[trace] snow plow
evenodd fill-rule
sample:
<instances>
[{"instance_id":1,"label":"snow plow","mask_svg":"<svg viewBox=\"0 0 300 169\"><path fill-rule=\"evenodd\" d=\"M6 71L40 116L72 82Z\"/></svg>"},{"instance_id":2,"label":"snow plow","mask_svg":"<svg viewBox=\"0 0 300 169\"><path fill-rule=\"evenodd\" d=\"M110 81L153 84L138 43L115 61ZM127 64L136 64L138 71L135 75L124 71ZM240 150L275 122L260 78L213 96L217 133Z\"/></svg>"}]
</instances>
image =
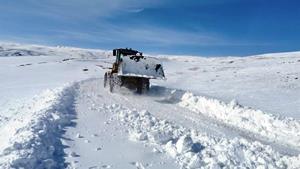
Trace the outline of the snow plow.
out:
<instances>
[{"instance_id":1,"label":"snow plow","mask_svg":"<svg viewBox=\"0 0 300 169\"><path fill-rule=\"evenodd\" d=\"M107 87L109 85L110 92L113 92L116 86L121 87L123 86L132 90L136 90L136 92L140 94L149 91L150 87L150 79L164 79L165 77L162 65L158 59L151 57L146 57L140 52L136 50L119 48L113 50L113 55L116 59L112 66L111 70L104 74L104 87Z\"/></svg>"}]
</instances>

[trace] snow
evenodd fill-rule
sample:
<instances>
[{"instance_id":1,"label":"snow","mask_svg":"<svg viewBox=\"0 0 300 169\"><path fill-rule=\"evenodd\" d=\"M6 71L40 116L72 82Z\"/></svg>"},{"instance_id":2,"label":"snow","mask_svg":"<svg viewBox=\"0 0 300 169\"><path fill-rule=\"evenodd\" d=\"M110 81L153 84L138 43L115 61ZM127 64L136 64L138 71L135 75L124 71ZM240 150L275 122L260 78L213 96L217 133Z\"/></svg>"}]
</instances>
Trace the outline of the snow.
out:
<instances>
[{"instance_id":1,"label":"snow","mask_svg":"<svg viewBox=\"0 0 300 169\"><path fill-rule=\"evenodd\" d=\"M262 136L262 137L271 138L282 143L289 144L299 149L300 147L300 121L290 118L283 117L279 117L260 111L238 105L235 100L227 104L215 99L211 99L201 96L196 96L191 93L186 92L182 97L179 103L180 105L198 113L201 113L230 125Z\"/></svg>"},{"instance_id":2,"label":"snow","mask_svg":"<svg viewBox=\"0 0 300 169\"><path fill-rule=\"evenodd\" d=\"M271 147L263 145L258 142L250 142L244 139L239 139L237 138L230 140L224 138L218 139L198 132L194 130L189 130L181 126L176 126L166 121L158 119L149 114L145 114L141 112L132 111L125 108L120 107L119 114L120 121L121 121L134 131L130 133L139 133L145 136L142 140L148 144L154 144L164 151L168 153L184 168L220 168L224 167L231 168L235 167L240 168L257 168L261 167L266 168L299 168L300 164L298 160L300 160L300 155L297 157L289 157L283 156L271 149ZM156 139L152 139L154 136Z\"/></svg>"},{"instance_id":3,"label":"snow","mask_svg":"<svg viewBox=\"0 0 300 169\"><path fill-rule=\"evenodd\" d=\"M27 45L5 44L1 45L3 49L28 50L43 53L43 56L22 56L0 57L1 62L0 71L0 103L1 111L0 115L6 117L10 117L10 113L14 111L15 107L19 107L29 100L35 95L39 94L45 90L60 87L68 83L94 77L99 77L100 73L102 76L102 70L95 61L104 59L109 62L111 59L106 59L109 55L105 51L99 50L92 50L88 51L83 49L70 48L33 46ZM83 71L84 68L88 68L90 71ZM105 63L101 64L105 66L109 64ZM1 56L1 49L0 54ZM0 124L1 126L1 119Z\"/></svg>"},{"instance_id":4,"label":"snow","mask_svg":"<svg viewBox=\"0 0 300 169\"><path fill-rule=\"evenodd\" d=\"M77 90L78 94L75 99L76 104L75 109L78 118L74 120L76 127L69 127L63 137L66 138L63 142L68 146L65 150L65 154L71 154L75 152L77 156L69 156L65 157L67 163L71 164L68 168L88 168L92 167L97 168L104 168L108 167L113 168L140 168L144 167L161 168L178 168L178 166L169 158L163 154L152 153L152 147L148 146L146 147L141 144L137 144L129 138L127 129L118 122L116 115L120 108L115 104L108 103L113 100L104 97L104 93L94 92L100 90L102 87L99 81L89 80L80 83Z\"/></svg>"},{"instance_id":5,"label":"snow","mask_svg":"<svg viewBox=\"0 0 300 169\"><path fill-rule=\"evenodd\" d=\"M162 64L158 59L151 57L145 57L138 60L131 59L130 56L126 56L128 57L123 57L119 69L119 75L122 76L130 76L145 77L153 79L160 78L158 79L163 79L165 78L163 69Z\"/></svg>"},{"instance_id":6,"label":"snow","mask_svg":"<svg viewBox=\"0 0 300 169\"><path fill-rule=\"evenodd\" d=\"M63 167L62 164L63 159L59 158L63 152L63 147L60 142L60 138L63 132L64 126L71 125L71 121L74 117L72 106L73 92L72 88L62 89L61 88L54 90L47 90L39 96L34 97L30 105L25 105L18 109L19 113L9 120L0 130L0 152L2 152L0 160L0 168L18 168L22 167L27 168L54 168Z\"/></svg>"},{"instance_id":7,"label":"snow","mask_svg":"<svg viewBox=\"0 0 300 169\"><path fill-rule=\"evenodd\" d=\"M176 56L161 57L164 64L165 74L168 80L164 82L155 82L159 85L189 91L198 95L205 96L228 102L235 99L242 105L255 108L269 113L291 117L300 120L300 101L299 97L300 93L300 75L299 71L300 63L300 52L291 52L289 53L282 53L270 54L246 57L232 57L210 58L183 56L182 57Z\"/></svg>"},{"instance_id":8,"label":"snow","mask_svg":"<svg viewBox=\"0 0 300 169\"><path fill-rule=\"evenodd\" d=\"M64 47L48 47L44 46L1 43L0 51L0 168L150 168L285 168L296 169L300 168L300 123L299 119L300 87L299 79L300 52L295 52L243 57L208 58L187 56L156 56L164 66L167 81L151 80L151 88L149 94L139 95L122 88L113 93L103 87L103 76L114 60L110 51Z\"/></svg>"}]
</instances>

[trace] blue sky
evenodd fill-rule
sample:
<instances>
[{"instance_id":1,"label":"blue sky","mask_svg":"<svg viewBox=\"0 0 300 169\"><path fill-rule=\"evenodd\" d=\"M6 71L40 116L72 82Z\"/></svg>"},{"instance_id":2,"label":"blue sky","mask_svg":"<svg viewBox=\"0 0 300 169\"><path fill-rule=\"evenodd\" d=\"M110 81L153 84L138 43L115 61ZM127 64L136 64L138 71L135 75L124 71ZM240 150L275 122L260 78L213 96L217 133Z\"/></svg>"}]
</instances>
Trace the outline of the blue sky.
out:
<instances>
[{"instance_id":1,"label":"blue sky","mask_svg":"<svg viewBox=\"0 0 300 169\"><path fill-rule=\"evenodd\" d=\"M224 56L228 55L241 56L264 53L292 51L300 50L300 1L295 0L181 0L0 0L0 41L6 41L52 45L60 45L90 48L111 49L117 47L130 47L154 54L179 54L213 56Z\"/></svg>"}]
</instances>

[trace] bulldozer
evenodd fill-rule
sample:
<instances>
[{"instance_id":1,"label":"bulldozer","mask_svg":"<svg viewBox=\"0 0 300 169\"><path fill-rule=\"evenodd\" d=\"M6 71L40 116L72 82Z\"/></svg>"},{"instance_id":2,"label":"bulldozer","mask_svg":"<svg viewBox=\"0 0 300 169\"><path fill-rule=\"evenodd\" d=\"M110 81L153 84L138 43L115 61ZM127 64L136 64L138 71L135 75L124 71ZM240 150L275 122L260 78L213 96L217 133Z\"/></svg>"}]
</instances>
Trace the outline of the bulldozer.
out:
<instances>
[{"instance_id":1,"label":"bulldozer","mask_svg":"<svg viewBox=\"0 0 300 169\"><path fill-rule=\"evenodd\" d=\"M148 92L150 88L150 79L165 79L165 76L162 64L160 62L157 58L151 57L147 57L143 56L143 53L136 50L125 48L119 48L113 50L113 54L116 58L112 66L111 70L104 74L104 87L109 86L110 93L114 91L115 87L125 87L131 90L135 90L136 92L140 94Z\"/></svg>"}]
</instances>

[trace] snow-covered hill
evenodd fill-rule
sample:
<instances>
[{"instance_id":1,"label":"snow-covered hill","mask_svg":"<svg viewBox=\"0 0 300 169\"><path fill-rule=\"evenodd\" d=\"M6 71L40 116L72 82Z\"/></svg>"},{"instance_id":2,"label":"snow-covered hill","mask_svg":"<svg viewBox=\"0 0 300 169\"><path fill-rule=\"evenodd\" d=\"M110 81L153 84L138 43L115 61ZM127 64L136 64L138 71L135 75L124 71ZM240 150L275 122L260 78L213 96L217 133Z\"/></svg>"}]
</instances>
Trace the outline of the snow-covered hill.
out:
<instances>
[{"instance_id":1,"label":"snow-covered hill","mask_svg":"<svg viewBox=\"0 0 300 169\"><path fill-rule=\"evenodd\" d=\"M33 45L7 44L0 44L0 168L140 168L286 168L300 168L300 94L300 52L259 55L261 56L209 58L185 56L156 56L163 62L167 79L166 81L152 81L151 91L145 95L137 95L125 89L112 93L103 88L103 75L114 59L109 51L59 47L49 47Z\"/></svg>"}]
</instances>

